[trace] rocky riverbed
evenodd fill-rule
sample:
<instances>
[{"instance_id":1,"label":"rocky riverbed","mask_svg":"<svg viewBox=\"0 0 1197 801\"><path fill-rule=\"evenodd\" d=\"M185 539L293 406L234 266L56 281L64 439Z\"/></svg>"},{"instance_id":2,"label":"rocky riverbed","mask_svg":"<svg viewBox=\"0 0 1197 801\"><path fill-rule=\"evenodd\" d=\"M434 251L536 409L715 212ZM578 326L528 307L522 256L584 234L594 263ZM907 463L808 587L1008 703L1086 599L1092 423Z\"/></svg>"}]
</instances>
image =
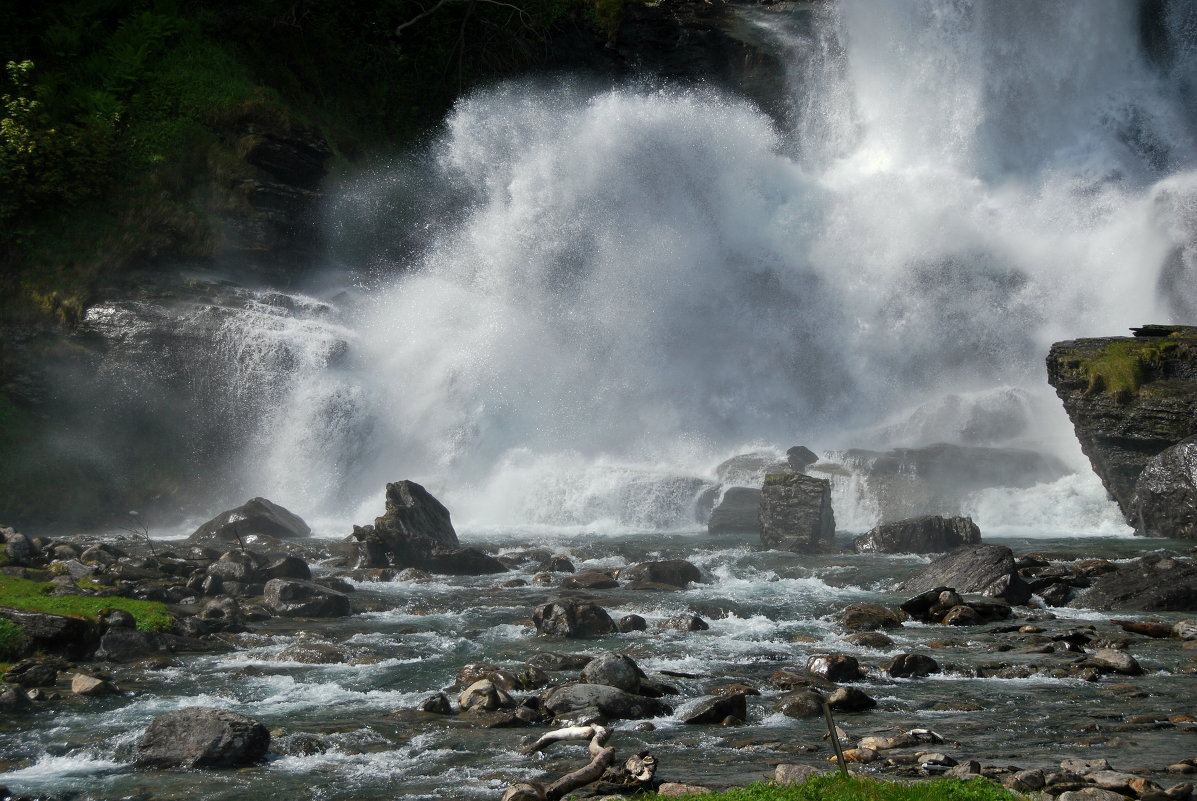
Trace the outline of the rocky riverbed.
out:
<instances>
[{"instance_id":1,"label":"rocky riverbed","mask_svg":"<svg viewBox=\"0 0 1197 801\"><path fill-rule=\"evenodd\" d=\"M979 614L952 626L936 621L922 591L896 589L932 565L932 556L767 551L747 537L698 533L627 537L557 537L511 532L474 539L475 550L499 561L505 572L466 577L349 566L348 544L320 539L278 540L252 536L221 554L218 548L129 537L108 543L85 538L32 544L75 549L105 587L147 597L179 585L174 633L141 638L112 618L98 650L53 663L59 670L48 686L6 689L0 781L16 797L232 799L251 793L319 798L447 797L498 798L513 782L553 780L588 761L582 744L560 744L533 756L523 753L526 743L558 725L606 722L619 760L647 751L659 761L654 781L724 787L767 778L783 763L830 770L832 753L816 694L830 699L856 770L907 777L976 769L1001 780L1037 783L1019 771L1043 770L1058 794L1086 784L1058 767L1063 759L1106 760L1141 783L1111 790L1145 798L1169 788L1180 798L1197 754L1196 660L1190 611L1135 611L1135 599L1086 601L1103 575L1183 576L1194 567L1190 543L1136 539L1008 540L1019 576L1031 587L1045 574L1073 587L1069 606L1047 607L1038 595L1016 605L964 593L939 614L965 606ZM229 710L262 723L272 736L264 759L241 769L135 768L148 724L166 712L199 706ZM292 617L259 581L287 557L310 568L311 584L348 599L349 614L330 606L323 617ZM624 653L642 673L625 691L580 681L592 657ZM555 628L546 622L571 604L603 609L611 623L590 632ZM211 581L231 564L253 565L247 581ZM79 675L97 678L105 689L96 695L73 692Z\"/></svg>"}]
</instances>

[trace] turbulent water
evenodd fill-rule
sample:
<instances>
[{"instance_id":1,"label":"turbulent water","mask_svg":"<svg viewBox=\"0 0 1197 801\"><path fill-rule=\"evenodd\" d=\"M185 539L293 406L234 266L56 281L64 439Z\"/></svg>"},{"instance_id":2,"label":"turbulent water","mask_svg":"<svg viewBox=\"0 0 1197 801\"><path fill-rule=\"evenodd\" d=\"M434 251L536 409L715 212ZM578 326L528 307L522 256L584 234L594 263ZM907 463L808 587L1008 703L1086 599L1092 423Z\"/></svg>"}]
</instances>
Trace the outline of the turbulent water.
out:
<instances>
[{"instance_id":1,"label":"turbulent water","mask_svg":"<svg viewBox=\"0 0 1197 801\"><path fill-rule=\"evenodd\" d=\"M215 328L217 344L195 362L211 373L214 405L246 445L242 468L227 477L228 502L262 494L306 517L321 536L336 537L379 514L385 481L418 479L447 503L464 538L517 552L529 543L569 554L580 566L616 567L646 558L684 556L700 563L711 582L678 594L611 593L603 600L613 614L640 613L652 622L685 610L708 617L712 631L624 636L559 649L627 649L648 668L694 675L676 680L687 699L730 675L757 681L820 650L851 650L871 665L944 636L937 628L906 626L891 651L847 647L827 616L853 600L897 601L884 590L919 559L847 556L803 558L700 535L693 503L728 455L805 444L821 452L945 443L1032 448L1058 454L1079 472L1036 487L984 489L964 503L985 533L1020 537L1015 546L1126 554L1139 549L1081 457L1041 367L1051 341L1115 333L1144 322L1190 322L1197 305L1197 13L1185 2L1138 5L1121 0L841 2L746 8L739 13L785 56L790 91L769 114L732 95L655 83L601 88L575 77L505 84L462 99L429 149L349 185L329 210L330 270L302 296L262 294ZM472 660L514 665L545 646L527 620L549 591L470 580L361 586L392 608L313 629L345 652L348 663L316 666L288 662L268 625L245 651L148 670L116 669L132 696L61 704L20 725L0 721L0 782L22 793L82 791L89 798L498 797L508 781L553 775L578 765L576 752L528 760L516 753L520 732L412 722L410 708ZM1064 756L1110 756L1119 767L1188 757L1174 730L1109 731L1143 709L1135 694L1067 679L976 679L993 641L963 633L938 654L950 670L925 682L866 680L881 709L846 724L854 734L927 724L961 744L956 754L1031 767ZM289 732L322 735L326 752L275 757L258 771L159 775L129 770L132 743L156 713L199 702L236 709ZM663 717L656 733L618 732L620 752L652 747L667 778L750 781L781 761L821 761L819 726L774 714L768 689L743 729L685 728ZM834 481L840 531L862 531L877 520L869 491L851 471ZM1182 677L1152 673L1136 682L1155 712L1191 713ZM1177 652L1142 644L1149 672L1179 668ZM1065 628L1104 617L1073 609L1054 625Z\"/></svg>"},{"instance_id":2,"label":"turbulent water","mask_svg":"<svg viewBox=\"0 0 1197 801\"><path fill-rule=\"evenodd\" d=\"M1146 321L1186 321L1197 303L1192 226L1197 201L1192 10L1180 2L1141 20L1137 5L1121 2L921 2L796 5L743 12L788 62L790 94L773 118L733 95L658 85L597 89L576 79L506 84L461 100L430 150L348 186L329 212L334 257L356 285L335 297L341 320L302 319L287 332L290 355L258 405L238 398L258 426L234 498L260 493L312 516L371 518L385 481L415 477L446 497L459 520L475 526L568 525L616 530L660 528L659 521L620 512L621 486L680 474L707 477L722 457L757 446L886 447L948 442L1026 446L1059 453L1087 474L1064 415L1046 385L1042 364L1048 345L1059 338L1119 333ZM1076 487L1045 493L1024 524L1033 527ZM237 342L260 340L261 315L248 317ZM1092 525L1059 519L1047 524L1084 532ZM328 354L330 325L346 348ZM669 529L695 524L688 512L668 522Z\"/></svg>"}]
</instances>

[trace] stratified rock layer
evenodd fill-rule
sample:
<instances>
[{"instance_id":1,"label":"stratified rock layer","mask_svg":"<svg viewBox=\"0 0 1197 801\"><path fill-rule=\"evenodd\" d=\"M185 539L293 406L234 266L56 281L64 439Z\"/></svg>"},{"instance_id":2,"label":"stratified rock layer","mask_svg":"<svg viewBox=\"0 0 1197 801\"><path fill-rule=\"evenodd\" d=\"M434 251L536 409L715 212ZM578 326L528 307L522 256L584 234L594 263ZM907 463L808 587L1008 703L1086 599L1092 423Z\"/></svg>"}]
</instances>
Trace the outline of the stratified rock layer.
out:
<instances>
[{"instance_id":1,"label":"stratified rock layer","mask_svg":"<svg viewBox=\"0 0 1197 801\"><path fill-rule=\"evenodd\" d=\"M1131 506L1136 482L1149 460L1185 439L1197 435L1197 328L1180 326L1147 326L1135 330L1135 336L1072 340L1053 344L1047 359L1048 379L1065 406L1085 455L1131 525L1138 525Z\"/></svg>"}]
</instances>

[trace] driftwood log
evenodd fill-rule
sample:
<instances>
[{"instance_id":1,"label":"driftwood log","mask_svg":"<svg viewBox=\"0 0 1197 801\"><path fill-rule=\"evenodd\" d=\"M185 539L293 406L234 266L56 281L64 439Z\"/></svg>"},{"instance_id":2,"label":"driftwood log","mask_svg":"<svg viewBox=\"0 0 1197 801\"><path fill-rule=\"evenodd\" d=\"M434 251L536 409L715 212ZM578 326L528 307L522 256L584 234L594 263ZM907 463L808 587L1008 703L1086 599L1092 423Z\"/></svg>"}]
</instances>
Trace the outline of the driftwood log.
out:
<instances>
[{"instance_id":1,"label":"driftwood log","mask_svg":"<svg viewBox=\"0 0 1197 801\"><path fill-rule=\"evenodd\" d=\"M502 801L557 801L573 790L604 778L634 782L643 786L651 784L655 775L657 764L655 757L642 753L629 758L617 772L618 776L604 776L613 770L615 759L615 748L606 745L611 733L608 728L598 725L568 727L548 732L522 751L526 754L534 754L557 742L589 740L588 751L591 758L588 764L559 778L548 785L532 782L522 782L511 785L504 794Z\"/></svg>"}]
</instances>

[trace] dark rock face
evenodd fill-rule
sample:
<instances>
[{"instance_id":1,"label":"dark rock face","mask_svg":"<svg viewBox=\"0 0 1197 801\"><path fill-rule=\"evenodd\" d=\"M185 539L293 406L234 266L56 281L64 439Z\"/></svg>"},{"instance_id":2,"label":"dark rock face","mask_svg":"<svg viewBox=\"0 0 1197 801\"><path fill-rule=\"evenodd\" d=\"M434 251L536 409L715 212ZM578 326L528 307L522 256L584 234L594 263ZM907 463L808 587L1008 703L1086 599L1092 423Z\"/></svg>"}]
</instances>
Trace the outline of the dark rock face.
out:
<instances>
[{"instance_id":1,"label":"dark rock face","mask_svg":"<svg viewBox=\"0 0 1197 801\"><path fill-rule=\"evenodd\" d=\"M743 721L747 720L747 696L741 692L727 696L701 699L681 711L679 717L684 724L719 724L729 717Z\"/></svg>"},{"instance_id":2,"label":"dark rock face","mask_svg":"<svg viewBox=\"0 0 1197 801\"><path fill-rule=\"evenodd\" d=\"M980 530L970 518L958 517L926 516L877 526L864 535L853 540L853 549L858 553L931 553L948 551L964 545L976 545L981 543Z\"/></svg>"},{"instance_id":3,"label":"dark rock face","mask_svg":"<svg viewBox=\"0 0 1197 801\"><path fill-rule=\"evenodd\" d=\"M1147 326L1135 330L1135 336L1074 340L1054 343L1047 358L1048 378L1069 415L1084 453L1132 527L1137 525L1132 503L1136 482L1150 460L1172 446L1197 434L1197 328L1180 326Z\"/></svg>"},{"instance_id":4,"label":"dark rock face","mask_svg":"<svg viewBox=\"0 0 1197 801\"><path fill-rule=\"evenodd\" d=\"M224 512L200 526L187 540L189 544L245 542L251 535L263 535L280 539L293 539L309 537L312 530L302 519L288 510L264 498L255 497L241 506Z\"/></svg>"},{"instance_id":5,"label":"dark rock face","mask_svg":"<svg viewBox=\"0 0 1197 801\"><path fill-rule=\"evenodd\" d=\"M761 535L762 543L766 548L804 553L819 552L833 545L835 523L831 505L830 481L799 474L771 474L766 477L762 491L760 510Z\"/></svg>"},{"instance_id":6,"label":"dark rock face","mask_svg":"<svg viewBox=\"0 0 1197 801\"><path fill-rule=\"evenodd\" d=\"M81 619L59 615L0 607L0 615L21 627L26 638L35 650L62 656L71 660L83 660L93 653L99 642L100 632L97 626Z\"/></svg>"},{"instance_id":7,"label":"dark rock face","mask_svg":"<svg viewBox=\"0 0 1197 801\"><path fill-rule=\"evenodd\" d=\"M759 533L761 525L759 515L762 490L748 487L729 487L722 498L714 508L708 521L708 532L713 533Z\"/></svg>"},{"instance_id":8,"label":"dark rock face","mask_svg":"<svg viewBox=\"0 0 1197 801\"><path fill-rule=\"evenodd\" d=\"M1190 437L1149 460L1136 481L1130 507L1132 521L1137 533L1143 536L1188 539L1197 539L1197 437Z\"/></svg>"},{"instance_id":9,"label":"dark rock face","mask_svg":"<svg viewBox=\"0 0 1197 801\"><path fill-rule=\"evenodd\" d=\"M284 617L342 617L352 614L350 599L344 594L312 582L288 579L273 579L266 583L263 592L264 603L274 614Z\"/></svg>"},{"instance_id":10,"label":"dark rock face","mask_svg":"<svg viewBox=\"0 0 1197 801\"><path fill-rule=\"evenodd\" d=\"M1103 610L1150 611L1197 611L1197 565L1192 560L1165 558L1152 554L1120 567L1114 572L1104 574L1094 579L1091 588L1073 599L1070 606Z\"/></svg>"},{"instance_id":11,"label":"dark rock face","mask_svg":"<svg viewBox=\"0 0 1197 801\"><path fill-rule=\"evenodd\" d=\"M994 487L1022 488L1057 479L1070 471L1057 458L1034 451L1021 449L938 444L920 448L904 448L883 452L852 449L842 455L843 466L866 477L870 495L877 505L882 524L929 515L956 516L961 514L965 497L979 490Z\"/></svg>"},{"instance_id":12,"label":"dark rock face","mask_svg":"<svg viewBox=\"0 0 1197 801\"><path fill-rule=\"evenodd\" d=\"M961 593L975 593L1004 599L1013 604L1024 604L1031 598L1031 589L1018 573L1012 551L1005 546L979 545L963 548L940 557L916 572L898 587L898 591L920 593L947 586Z\"/></svg>"},{"instance_id":13,"label":"dark rock face","mask_svg":"<svg viewBox=\"0 0 1197 801\"><path fill-rule=\"evenodd\" d=\"M135 768L235 768L254 764L264 756L270 744L270 734L263 725L251 719L228 711L204 707L193 707L167 713L158 717L150 724L138 745Z\"/></svg>"},{"instance_id":14,"label":"dark rock face","mask_svg":"<svg viewBox=\"0 0 1197 801\"><path fill-rule=\"evenodd\" d=\"M610 616L603 608L592 602L573 599L560 599L537 608L533 615L533 621L539 633L552 636L571 638L583 638L616 633L618 628Z\"/></svg>"}]
</instances>

